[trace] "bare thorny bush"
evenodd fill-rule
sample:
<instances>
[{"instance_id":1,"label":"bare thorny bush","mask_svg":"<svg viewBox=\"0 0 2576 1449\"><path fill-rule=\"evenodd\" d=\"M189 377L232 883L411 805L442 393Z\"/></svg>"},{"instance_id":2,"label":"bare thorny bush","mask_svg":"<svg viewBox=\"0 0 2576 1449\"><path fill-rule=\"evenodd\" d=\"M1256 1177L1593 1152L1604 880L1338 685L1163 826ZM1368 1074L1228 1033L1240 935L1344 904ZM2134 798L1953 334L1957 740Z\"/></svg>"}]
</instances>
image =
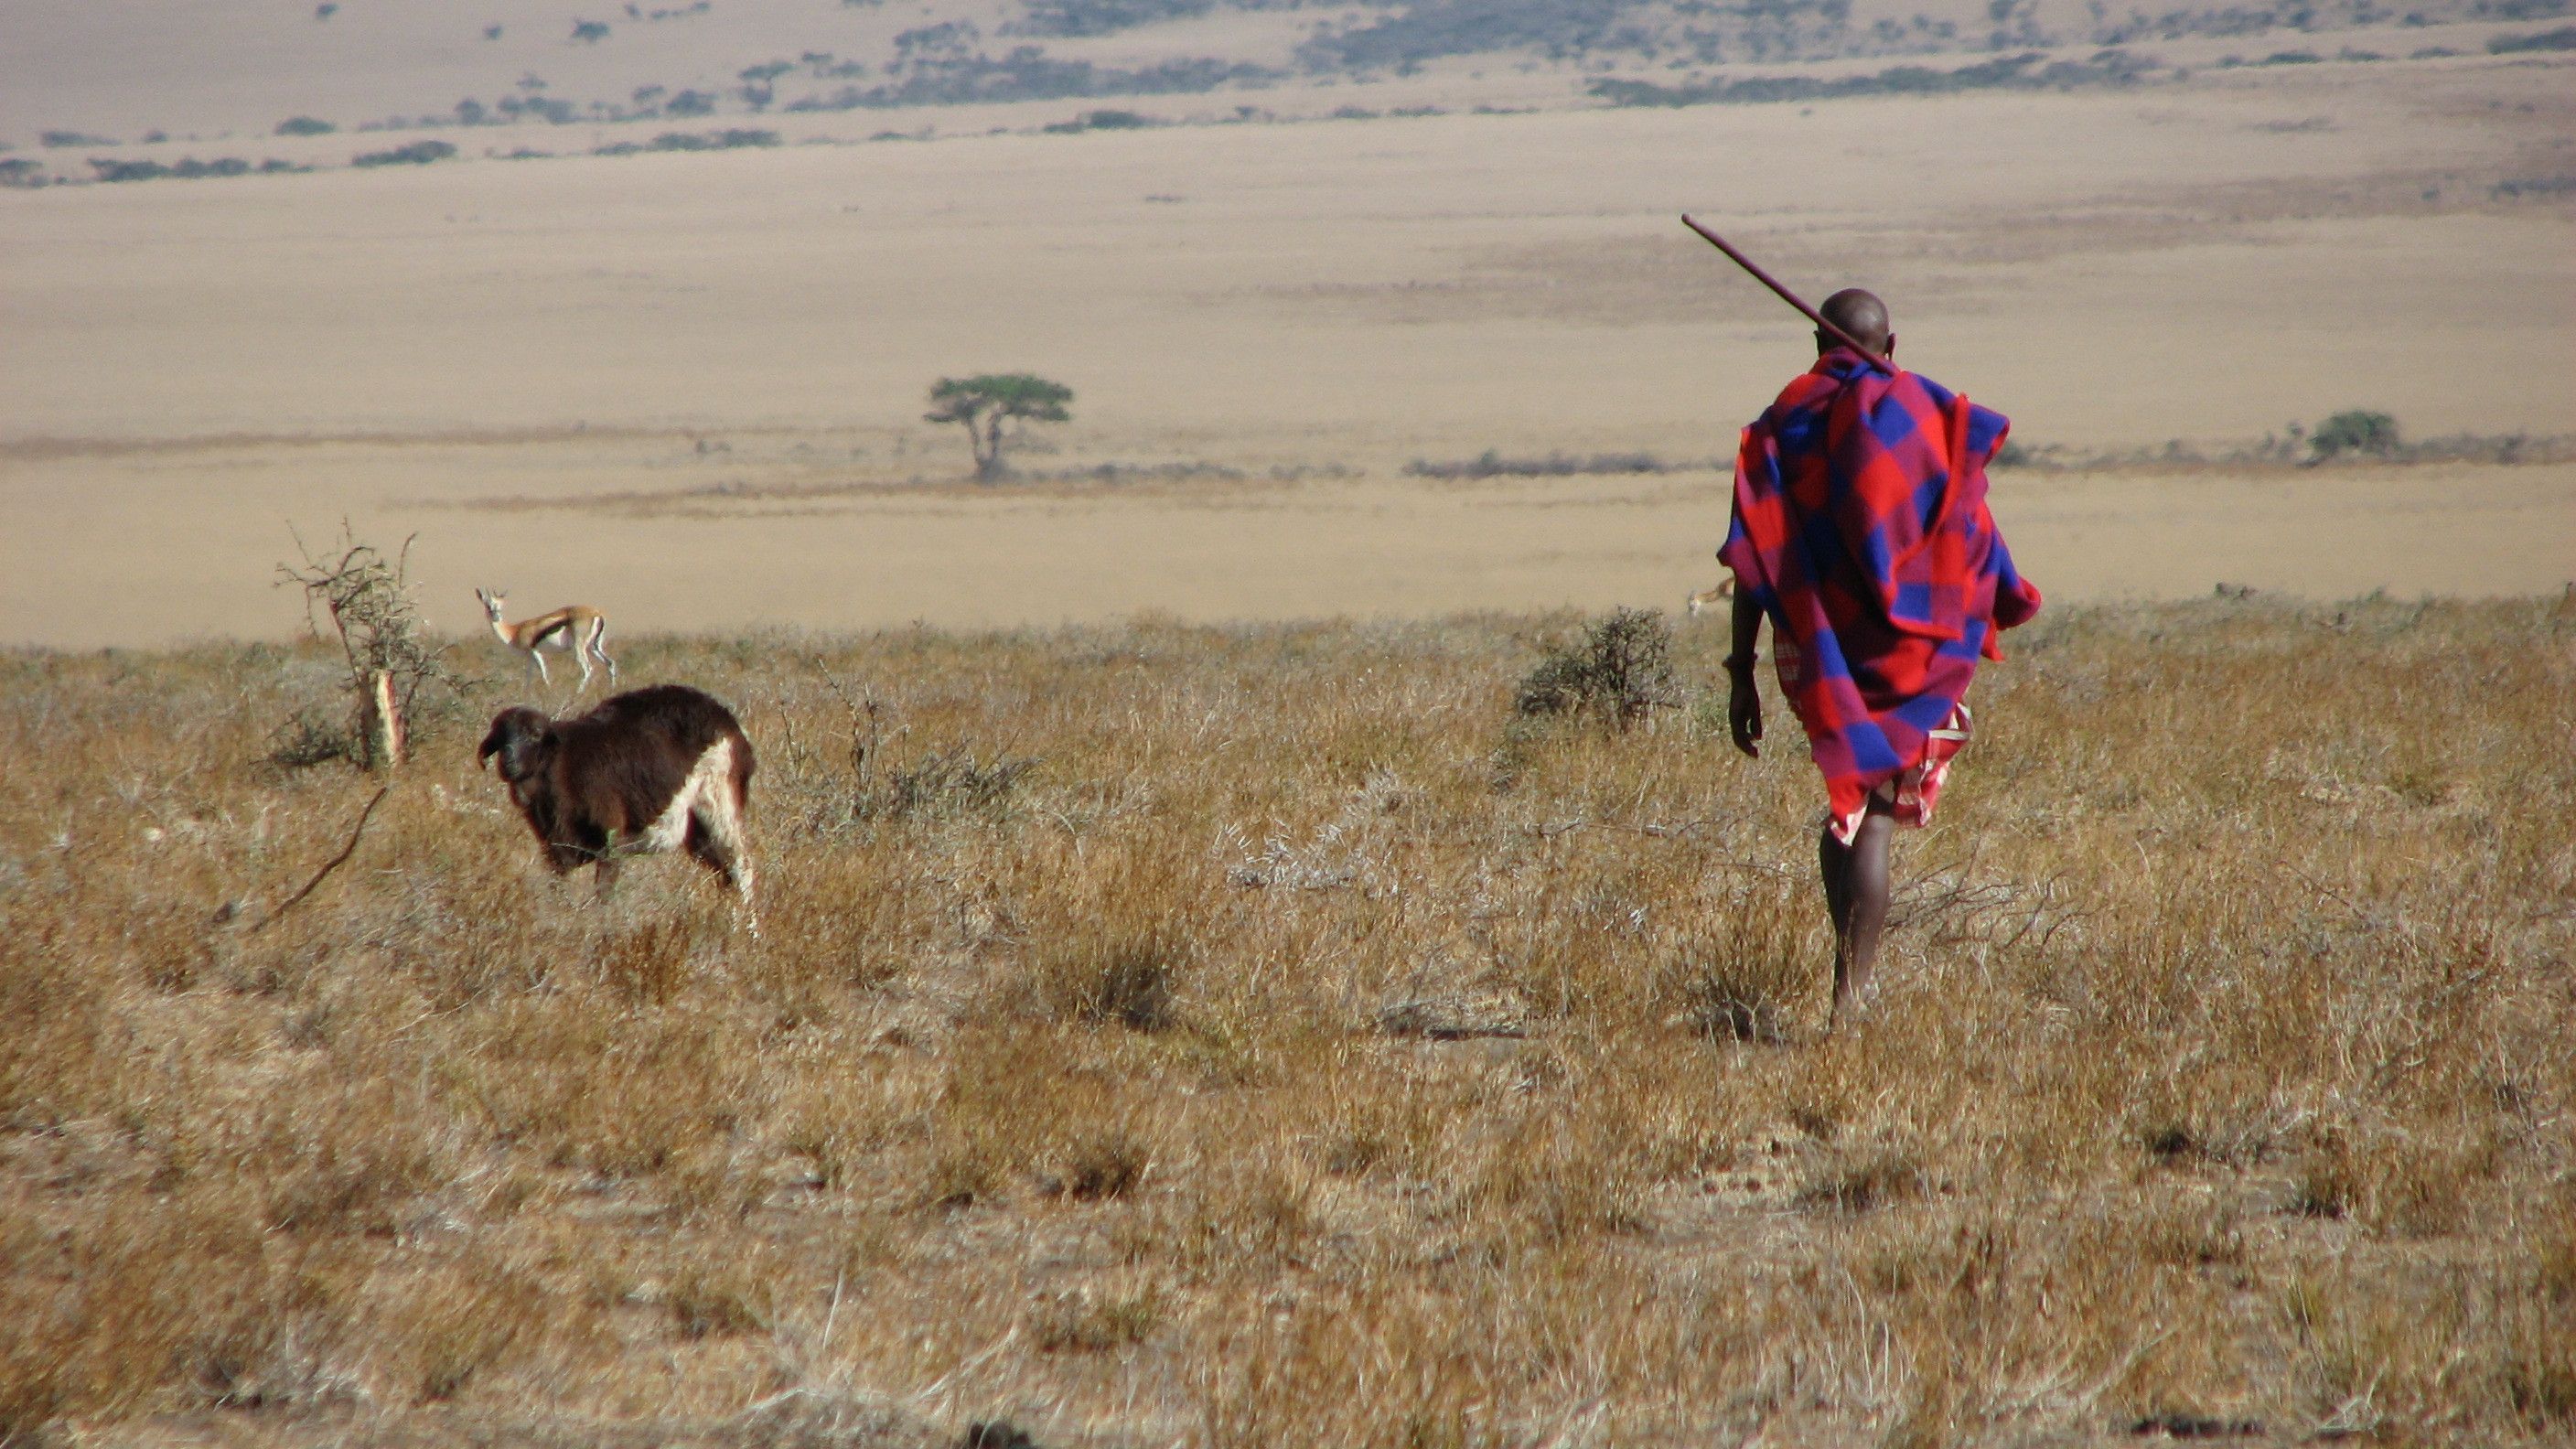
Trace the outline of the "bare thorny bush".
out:
<instances>
[{"instance_id":1,"label":"bare thorny bush","mask_svg":"<svg viewBox=\"0 0 2576 1449\"><path fill-rule=\"evenodd\" d=\"M1672 634L1658 610L1620 609L1586 628L1579 640L1551 648L1522 681L1515 706L1523 716L1581 714L1626 729L1643 720L1656 708L1678 703L1670 660Z\"/></svg>"},{"instance_id":2,"label":"bare thorny bush","mask_svg":"<svg viewBox=\"0 0 2576 1449\"><path fill-rule=\"evenodd\" d=\"M2137 1435L2554 1444L2576 1427L2576 1141L2571 1141L2576 780L2551 767L2576 708L2576 616L2543 604L2353 604L2335 612L2223 601L2045 616L1979 684L1979 730L1932 830L1902 839L1885 1000L1857 1031L1822 1036L1827 947L1812 874L1817 786L1793 749L1745 763L1700 730L1525 729L1514 695L1533 621L960 637L914 631L818 645L819 676L726 640L649 640L651 665L737 703L763 757L754 792L768 934L751 943L684 861L640 864L608 909L545 881L506 802L460 747L424 753L327 888L256 934L220 907L277 896L347 845L363 786L259 767L264 732L325 652L215 646L146 657L0 654L0 752L47 767L0 773L0 1438L67 1428L133 1443L431 1441L951 1444L979 1421L1053 1445L2137 1442ZM965 760L1046 758L996 795L931 762ZM1675 680L1712 678L1722 630L1672 640Z\"/></svg>"},{"instance_id":3,"label":"bare thorny bush","mask_svg":"<svg viewBox=\"0 0 2576 1449\"><path fill-rule=\"evenodd\" d=\"M319 636L318 620L327 620L345 658L351 704L345 734L309 711L299 712L286 727L271 759L294 768L345 755L371 771L400 761L384 758L389 742L397 753L425 689L455 690L458 682L443 662L448 646L427 632L406 579L410 537L390 561L373 546L357 542L344 521L337 552L318 555L295 534L301 565L278 564L279 583L298 586L306 604L308 626ZM382 680L392 709L388 721L377 703L378 680Z\"/></svg>"},{"instance_id":4,"label":"bare thorny bush","mask_svg":"<svg viewBox=\"0 0 2576 1449\"><path fill-rule=\"evenodd\" d=\"M1043 762L999 751L983 759L970 744L926 747L901 762L888 762L888 750L909 735L909 727L897 723L890 738L886 727L897 711L864 686L854 693L820 659L809 655L804 662L843 713L846 778L818 765L814 750L787 724L789 760L799 775L791 787L801 794L805 828L825 834L864 824L991 814L1009 806L1024 778Z\"/></svg>"}]
</instances>

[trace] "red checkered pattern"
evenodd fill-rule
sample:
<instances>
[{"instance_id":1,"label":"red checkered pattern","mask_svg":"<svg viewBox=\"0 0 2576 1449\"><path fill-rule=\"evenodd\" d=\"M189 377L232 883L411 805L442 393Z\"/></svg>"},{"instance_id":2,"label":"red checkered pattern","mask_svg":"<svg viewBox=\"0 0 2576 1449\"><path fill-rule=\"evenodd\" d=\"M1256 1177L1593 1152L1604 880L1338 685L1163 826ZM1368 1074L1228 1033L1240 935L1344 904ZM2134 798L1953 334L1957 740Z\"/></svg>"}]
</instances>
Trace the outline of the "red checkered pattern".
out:
<instances>
[{"instance_id":1,"label":"red checkered pattern","mask_svg":"<svg viewBox=\"0 0 2576 1449\"><path fill-rule=\"evenodd\" d=\"M1770 616L1779 653L1798 659L1794 685L1784 670L1783 686L1826 782L1833 819L1856 821L1870 794L1923 767L1939 749L1941 772L1966 736L1943 742L1982 658L2001 658L1995 637L2038 612L2041 594L2018 574L1987 506L1985 468L2009 430L2007 419L1910 372L1883 376L1850 350L1837 348L1791 384L1742 437L1729 535L1718 556L1735 571L1741 590ZM1925 817L1941 783L1938 771L1919 778Z\"/></svg>"}]
</instances>

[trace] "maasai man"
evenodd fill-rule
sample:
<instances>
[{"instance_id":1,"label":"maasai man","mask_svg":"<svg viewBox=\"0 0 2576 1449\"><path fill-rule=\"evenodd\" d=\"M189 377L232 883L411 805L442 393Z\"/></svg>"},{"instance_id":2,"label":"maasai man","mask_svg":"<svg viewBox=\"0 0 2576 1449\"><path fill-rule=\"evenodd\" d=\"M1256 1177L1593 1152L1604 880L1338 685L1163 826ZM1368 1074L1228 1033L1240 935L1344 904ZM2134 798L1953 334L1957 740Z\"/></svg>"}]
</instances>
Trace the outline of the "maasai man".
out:
<instances>
[{"instance_id":1,"label":"maasai man","mask_svg":"<svg viewBox=\"0 0 2576 1449\"><path fill-rule=\"evenodd\" d=\"M1755 756L1764 730L1754 671L1760 622L1771 619L1778 684L1804 728L1829 796L1818 861L1835 936L1835 1020L1866 1005L1888 902L1890 841L1894 825L1929 821L1950 764L1971 734L1966 695L1981 657L2000 659L1996 635L2036 614L2041 595L2018 575L1988 508L1985 468L2007 433L2007 419L1908 371L1883 372L1820 328L1817 360L1742 435L1729 533L1718 557L1735 572L1729 720L1736 747ZM1825 300L1823 315L1884 358L1893 359L1895 339L1884 304L1869 292L1849 288Z\"/></svg>"}]
</instances>

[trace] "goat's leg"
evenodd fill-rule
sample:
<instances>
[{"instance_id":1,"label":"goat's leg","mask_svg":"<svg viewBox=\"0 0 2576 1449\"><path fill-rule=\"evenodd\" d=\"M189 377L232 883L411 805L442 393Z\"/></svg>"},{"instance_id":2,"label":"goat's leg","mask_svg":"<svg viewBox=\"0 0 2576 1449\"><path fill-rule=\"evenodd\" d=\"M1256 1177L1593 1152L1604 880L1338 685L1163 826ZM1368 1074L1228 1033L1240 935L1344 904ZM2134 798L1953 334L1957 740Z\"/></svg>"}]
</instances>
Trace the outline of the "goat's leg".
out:
<instances>
[{"instance_id":1,"label":"goat's leg","mask_svg":"<svg viewBox=\"0 0 2576 1449\"><path fill-rule=\"evenodd\" d=\"M693 811L684 845L690 854L716 873L737 896L737 909L755 940L760 936L755 900L755 873L737 814L722 802Z\"/></svg>"}]
</instances>

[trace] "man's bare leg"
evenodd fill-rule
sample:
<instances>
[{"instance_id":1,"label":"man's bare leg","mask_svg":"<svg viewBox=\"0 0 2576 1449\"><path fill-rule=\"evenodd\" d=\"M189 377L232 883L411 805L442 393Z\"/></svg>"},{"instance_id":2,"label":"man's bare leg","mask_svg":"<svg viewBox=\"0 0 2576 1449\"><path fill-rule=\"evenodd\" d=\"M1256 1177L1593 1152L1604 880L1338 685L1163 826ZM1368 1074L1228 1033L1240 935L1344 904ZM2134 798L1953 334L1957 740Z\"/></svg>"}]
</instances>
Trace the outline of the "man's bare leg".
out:
<instances>
[{"instance_id":1,"label":"man's bare leg","mask_svg":"<svg viewBox=\"0 0 2576 1449\"><path fill-rule=\"evenodd\" d=\"M1833 1020L1862 1013L1874 991L1874 968L1889 902L1890 882L1889 854L1894 822L1885 802L1873 795L1851 846L1841 845L1828 825L1820 834L1819 862L1836 939Z\"/></svg>"},{"instance_id":2,"label":"man's bare leg","mask_svg":"<svg viewBox=\"0 0 2576 1449\"><path fill-rule=\"evenodd\" d=\"M1839 977L1840 943L1847 929L1849 905L1847 882L1850 849L1838 841L1829 822L1820 829L1818 844L1818 862L1830 920L1837 945L1837 968Z\"/></svg>"}]
</instances>

